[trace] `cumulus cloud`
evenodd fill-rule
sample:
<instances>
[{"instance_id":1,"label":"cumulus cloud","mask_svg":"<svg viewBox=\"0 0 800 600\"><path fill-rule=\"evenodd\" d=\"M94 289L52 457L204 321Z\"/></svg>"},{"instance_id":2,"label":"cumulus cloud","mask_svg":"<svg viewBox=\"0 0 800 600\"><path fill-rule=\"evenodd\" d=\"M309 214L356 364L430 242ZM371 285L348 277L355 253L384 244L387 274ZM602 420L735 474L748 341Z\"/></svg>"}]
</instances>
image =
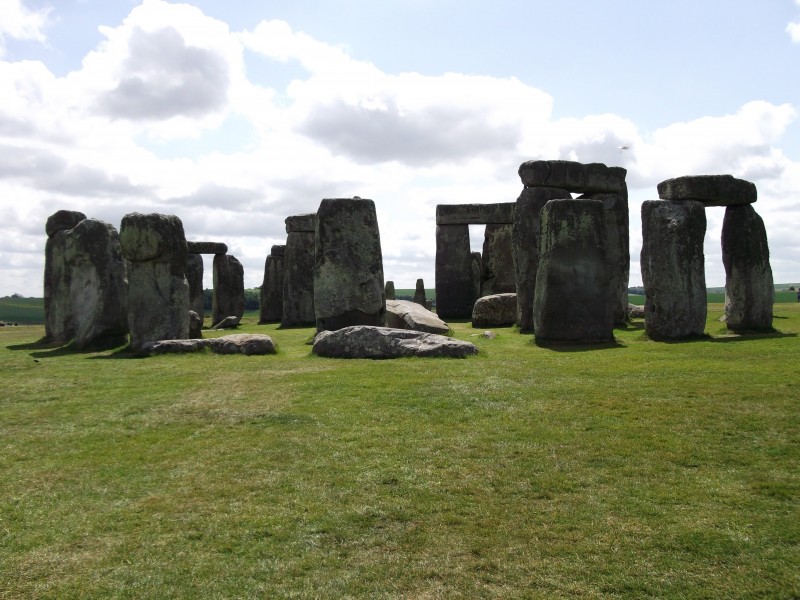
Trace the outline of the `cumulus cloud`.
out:
<instances>
[{"instance_id":1,"label":"cumulus cloud","mask_svg":"<svg viewBox=\"0 0 800 600\"><path fill-rule=\"evenodd\" d=\"M0 0L0 13L2 17L0 21L0 57L5 55L5 39L10 38L46 42L44 31L51 8L47 7L39 10L31 10L24 6L21 0Z\"/></svg>"},{"instance_id":2,"label":"cumulus cloud","mask_svg":"<svg viewBox=\"0 0 800 600\"><path fill-rule=\"evenodd\" d=\"M794 43L800 43L800 17L799 19L789 23L787 26L786 30L789 34L791 38ZM800 0L795 0L795 4L800 8Z\"/></svg>"}]
</instances>

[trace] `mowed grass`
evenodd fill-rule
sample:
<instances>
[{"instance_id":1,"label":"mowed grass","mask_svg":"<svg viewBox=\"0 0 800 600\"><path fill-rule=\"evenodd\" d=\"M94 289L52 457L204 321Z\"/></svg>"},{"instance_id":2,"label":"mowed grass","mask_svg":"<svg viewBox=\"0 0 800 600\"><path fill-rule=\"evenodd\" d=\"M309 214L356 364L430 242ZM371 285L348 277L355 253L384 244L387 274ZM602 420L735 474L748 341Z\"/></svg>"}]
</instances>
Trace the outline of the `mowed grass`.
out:
<instances>
[{"instance_id":1,"label":"mowed grass","mask_svg":"<svg viewBox=\"0 0 800 600\"><path fill-rule=\"evenodd\" d=\"M775 334L731 336L718 320L724 308L710 305L706 340L663 344L646 339L639 323L617 332L612 346L541 348L512 328L497 328L495 340L478 337L468 323L452 323L454 336L475 341L482 353L466 360L407 359L387 361L321 359L310 354L311 329L279 329L247 319L241 330L269 333L279 345L278 356L253 357L200 354L131 359L119 352L77 353L37 346L41 327L3 328L0 340L0 597L17 598L596 598L797 598L800 594L800 310L793 304L775 305Z\"/></svg>"}]
</instances>

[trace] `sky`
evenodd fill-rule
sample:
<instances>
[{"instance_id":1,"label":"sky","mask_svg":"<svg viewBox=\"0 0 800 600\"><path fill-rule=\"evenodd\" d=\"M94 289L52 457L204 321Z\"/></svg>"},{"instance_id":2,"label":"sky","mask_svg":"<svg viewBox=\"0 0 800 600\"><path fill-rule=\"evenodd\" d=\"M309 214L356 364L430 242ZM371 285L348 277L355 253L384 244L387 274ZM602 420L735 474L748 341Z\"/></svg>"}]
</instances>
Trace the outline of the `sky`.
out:
<instances>
[{"instance_id":1,"label":"sky","mask_svg":"<svg viewBox=\"0 0 800 600\"><path fill-rule=\"evenodd\" d=\"M323 198L358 196L376 201L386 277L398 288L413 288L418 277L434 288L435 208L438 204L514 202L523 187L516 171L524 160L573 160L625 167L630 195L631 285L640 285L641 202L656 199L658 182L683 175L728 174L754 182L759 192L755 208L765 221L776 284L800 281L800 0L676 0L656 3L637 0L492 0L195 0L184 3L154 0L0 0L0 295L42 296L46 218L59 209L77 210L118 227L124 214L155 212L180 216L188 240L223 242L244 265L246 288L261 285L265 258L272 245L285 243L284 218L315 211ZM707 285L724 286L720 244L724 208L709 208L705 252ZM471 226L472 250L482 249L481 227ZM211 260L206 260L206 287L211 287Z\"/></svg>"}]
</instances>

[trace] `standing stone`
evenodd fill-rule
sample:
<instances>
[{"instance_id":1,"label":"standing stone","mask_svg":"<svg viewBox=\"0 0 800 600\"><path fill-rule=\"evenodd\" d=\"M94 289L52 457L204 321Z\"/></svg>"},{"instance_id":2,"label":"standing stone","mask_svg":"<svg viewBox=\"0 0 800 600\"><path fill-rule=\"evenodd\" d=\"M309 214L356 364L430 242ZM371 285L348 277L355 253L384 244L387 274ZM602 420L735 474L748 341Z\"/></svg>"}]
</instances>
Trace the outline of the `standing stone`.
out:
<instances>
[{"instance_id":1,"label":"standing stone","mask_svg":"<svg viewBox=\"0 0 800 600\"><path fill-rule=\"evenodd\" d=\"M726 207L722 230L722 258L726 273L725 317L728 328L734 331L757 330L771 330L774 298L774 284L769 258L769 250L766 232L763 221L750 204Z\"/></svg>"},{"instance_id":2,"label":"standing stone","mask_svg":"<svg viewBox=\"0 0 800 600\"><path fill-rule=\"evenodd\" d=\"M130 213L123 217L120 230L120 242L123 256L129 260L128 313L128 322L130 333L130 349L136 353L141 353L146 343L166 339L187 339L189 334L189 287L185 277L187 247L183 226L179 218L171 215Z\"/></svg>"},{"instance_id":3,"label":"standing stone","mask_svg":"<svg viewBox=\"0 0 800 600\"><path fill-rule=\"evenodd\" d=\"M627 190L623 193L596 193L582 195L580 199L591 199L603 201L606 226L606 261L608 269L610 301L612 305L613 317L615 326L624 326L628 319L628 287L630 267L629 232L629 216Z\"/></svg>"},{"instance_id":4,"label":"standing stone","mask_svg":"<svg viewBox=\"0 0 800 600\"><path fill-rule=\"evenodd\" d=\"M437 225L436 230L435 286L436 292L437 313L441 319L456 318L467 318L471 316L472 307L476 298L472 265L473 259L470 248L469 225Z\"/></svg>"},{"instance_id":5,"label":"standing stone","mask_svg":"<svg viewBox=\"0 0 800 600\"><path fill-rule=\"evenodd\" d=\"M390 281L386 281L385 288L385 296L387 300L396 300L396 295L395 286L393 281L389 280Z\"/></svg>"},{"instance_id":6,"label":"standing stone","mask_svg":"<svg viewBox=\"0 0 800 600\"><path fill-rule=\"evenodd\" d=\"M673 202L669 201L645 201L642 205L642 230L643 242L640 259L643 283L645 290L645 330L652 339L678 339L703 336L707 313L707 300L704 267L703 242L706 229L705 209L700 202L692 201Z\"/></svg>"},{"instance_id":7,"label":"standing stone","mask_svg":"<svg viewBox=\"0 0 800 600\"><path fill-rule=\"evenodd\" d=\"M375 206L371 199L351 198L323 199L318 209L315 237L314 302L317 331L334 330L356 325L384 326L386 319L386 302L380 237Z\"/></svg>"},{"instance_id":8,"label":"standing stone","mask_svg":"<svg viewBox=\"0 0 800 600\"><path fill-rule=\"evenodd\" d=\"M562 188L536 187L538 188L524 188L516 202L512 230L512 255L515 272L517 296L517 322L521 332L533 332L533 304L539 256L540 232L540 211L549 200L571 198L570 193Z\"/></svg>"},{"instance_id":9,"label":"standing stone","mask_svg":"<svg viewBox=\"0 0 800 600\"><path fill-rule=\"evenodd\" d=\"M83 219L72 229L66 232L64 255L70 274L70 301L75 329L74 342L78 349L94 346L112 347L125 343L128 334L127 313L127 280L126 265L121 253L118 231L111 225L94 219Z\"/></svg>"},{"instance_id":10,"label":"standing stone","mask_svg":"<svg viewBox=\"0 0 800 600\"><path fill-rule=\"evenodd\" d=\"M577 199L549 200L541 211L541 235L539 263L536 282L533 313L534 327L537 342L605 342L613 339L613 322L608 290L608 280L605 260L606 230L603 203L595 200Z\"/></svg>"},{"instance_id":11,"label":"standing stone","mask_svg":"<svg viewBox=\"0 0 800 600\"><path fill-rule=\"evenodd\" d=\"M474 308L474 303L481 295L482 262L482 256L481 252L472 252L471 255L472 258L471 265L472 289L473 293L473 306Z\"/></svg>"},{"instance_id":12,"label":"standing stone","mask_svg":"<svg viewBox=\"0 0 800 600\"><path fill-rule=\"evenodd\" d=\"M420 278L416 280L416 285L415 292L413 298L413 302L427 308L427 303L426 292L423 279Z\"/></svg>"},{"instance_id":13,"label":"standing stone","mask_svg":"<svg viewBox=\"0 0 800 600\"><path fill-rule=\"evenodd\" d=\"M485 228L481 270L481 296L516 292L515 275L513 261L512 238L512 223L506 224L487 224Z\"/></svg>"},{"instance_id":14,"label":"standing stone","mask_svg":"<svg viewBox=\"0 0 800 600\"><path fill-rule=\"evenodd\" d=\"M273 245L270 253L265 260L264 277L260 290L260 313L259 324L271 323L280 321L283 310L283 285L284 267L285 245Z\"/></svg>"},{"instance_id":15,"label":"standing stone","mask_svg":"<svg viewBox=\"0 0 800 600\"><path fill-rule=\"evenodd\" d=\"M215 325L228 316L235 316L240 321L244 313L245 300L244 289L244 274L242 264L232 255L219 255L214 255L213 266L212 324Z\"/></svg>"},{"instance_id":16,"label":"standing stone","mask_svg":"<svg viewBox=\"0 0 800 600\"><path fill-rule=\"evenodd\" d=\"M281 327L309 325L315 322L313 281L314 277L315 230L316 214L289 216L286 220L287 239L285 247Z\"/></svg>"},{"instance_id":17,"label":"standing stone","mask_svg":"<svg viewBox=\"0 0 800 600\"><path fill-rule=\"evenodd\" d=\"M50 342L65 343L74 337L75 329L70 298L70 272L64 260L65 242L66 237L64 232L73 228L87 216L77 211L59 210L46 220L45 230L48 237L45 248L44 291L45 339Z\"/></svg>"},{"instance_id":18,"label":"standing stone","mask_svg":"<svg viewBox=\"0 0 800 600\"><path fill-rule=\"evenodd\" d=\"M188 253L185 273L189 289L189 302L190 310L194 311L199 319L201 329L205 316L205 299L203 285L204 268L203 259L200 254L192 253Z\"/></svg>"}]
</instances>

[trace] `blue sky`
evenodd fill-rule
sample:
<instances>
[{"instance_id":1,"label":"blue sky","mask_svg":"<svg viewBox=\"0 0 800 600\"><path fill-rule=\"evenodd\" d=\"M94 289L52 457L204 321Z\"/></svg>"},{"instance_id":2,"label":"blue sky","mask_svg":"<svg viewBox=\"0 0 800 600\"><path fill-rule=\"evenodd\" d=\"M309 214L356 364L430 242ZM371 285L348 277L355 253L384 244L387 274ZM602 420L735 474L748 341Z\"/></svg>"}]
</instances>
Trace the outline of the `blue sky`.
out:
<instances>
[{"instance_id":1,"label":"blue sky","mask_svg":"<svg viewBox=\"0 0 800 600\"><path fill-rule=\"evenodd\" d=\"M756 182L760 194L755 207L766 221L776 282L800 282L800 84L800 2L790 0L647 3L633 0L539 2L422 0L310 2L210 1L0 0L0 219L0 293L41 296L45 219L59 208L75 209L118 226L127 212L164 212L181 216L189 239L224 241L245 266L246 286L259 286L270 245L284 242L283 219L288 215L315 211L321 198L358 195L377 201L387 279L408 288L421 276L433 288L435 204L513 201L521 189L516 166L528 159L569 159L627 167L631 223L631 285L639 284L640 203L655 198L657 182L680 175L726 173ZM719 245L723 209L710 209L705 252L708 285L724 284ZM479 251L482 233L475 228L473 246Z\"/></svg>"}]
</instances>

